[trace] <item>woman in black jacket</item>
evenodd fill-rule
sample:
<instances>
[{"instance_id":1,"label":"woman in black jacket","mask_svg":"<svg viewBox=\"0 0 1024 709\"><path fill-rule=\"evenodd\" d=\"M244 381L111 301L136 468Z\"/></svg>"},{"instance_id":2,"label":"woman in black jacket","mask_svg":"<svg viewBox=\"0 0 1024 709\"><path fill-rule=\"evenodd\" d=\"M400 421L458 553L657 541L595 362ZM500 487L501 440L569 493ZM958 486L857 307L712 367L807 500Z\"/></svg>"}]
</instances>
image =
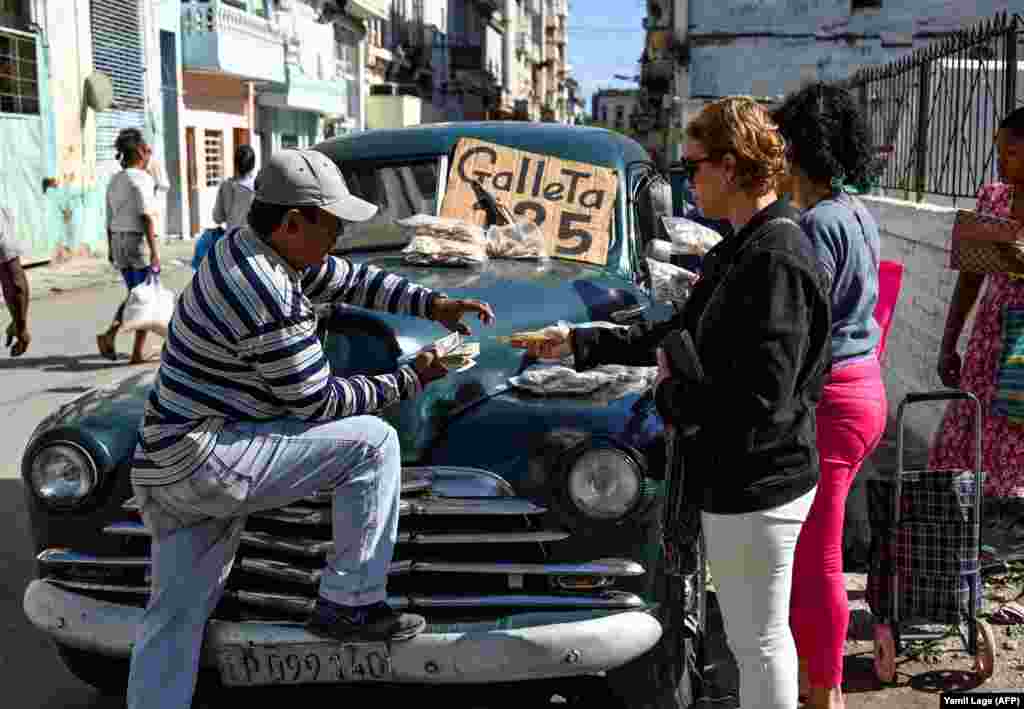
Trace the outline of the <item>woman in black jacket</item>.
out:
<instances>
[{"instance_id":1,"label":"woman in black jacket","mask_svg":"<svg viewBox=\"0 0 1024 709\"><path fill-rule=\"evenodd\" d=\"M708 218L729 220L735 232L706 254L702 275L683 311L670 322L616 329L592 328L562 330L543 345L529 348L535 357L560 357L573 352L577 370L605 363L662 366L655 399L667 426L699 426L686 451L687 488L693 490L700 508L710 568L715 581L729 643L740 665L741 705L746 708L794 709L797 705L797 655L788 623L794 552L799 533L813 500L819 472L815 435L815 409L829 365L830 303L823 275L810 242L798 224L799 214L776 196L775 183L785 167L785 144L765 110L752 99L727 98L708 105L688 127L684 163L700 209ZM668 332L681 329L691 334L705 376L700 382L671 374L659 345Z\"/></svg>"}]
</instances>

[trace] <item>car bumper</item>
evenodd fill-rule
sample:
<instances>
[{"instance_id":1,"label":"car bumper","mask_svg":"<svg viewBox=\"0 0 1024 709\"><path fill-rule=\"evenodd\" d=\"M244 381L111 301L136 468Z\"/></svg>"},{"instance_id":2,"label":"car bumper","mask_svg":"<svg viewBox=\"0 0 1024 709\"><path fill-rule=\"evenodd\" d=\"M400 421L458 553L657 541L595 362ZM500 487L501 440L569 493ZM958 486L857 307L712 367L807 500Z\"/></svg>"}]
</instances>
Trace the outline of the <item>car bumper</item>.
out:
<instances>
[{"instance_id":1,"label":"car bumper","mask_svg":"<svg viewBox=\"0 0 1024 709\"><path fill-rule=\"evenodd\" d=\"M474 631L462 633L424 633L410 641L391 645L392 682L401 683L448 684L547 679L593 674L621 666L646 652L658 642L663 631L659 620L645 612L629 611L594 619L505 630ZM142 615L140 608L97 600L59 588L43 580L33 580L26 590L22 606L31 623L64 645L114 657L129 658ZM217 651L222 647L242 645L274 645L284 643L328 643L306 632L300 624L211 621L207 630L201 664L215 668Z\"/></svg>"}]
</instances>

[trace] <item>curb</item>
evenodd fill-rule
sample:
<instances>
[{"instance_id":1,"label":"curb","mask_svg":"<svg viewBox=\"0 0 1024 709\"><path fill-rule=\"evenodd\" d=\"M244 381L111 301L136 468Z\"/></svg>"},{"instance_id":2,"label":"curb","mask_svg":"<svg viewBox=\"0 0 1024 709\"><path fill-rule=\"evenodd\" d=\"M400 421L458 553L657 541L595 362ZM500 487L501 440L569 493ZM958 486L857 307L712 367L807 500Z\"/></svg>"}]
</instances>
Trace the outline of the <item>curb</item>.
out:
<instances>
[{"instance_id":1,"label":"curb","mask_svg":"<svg viewBox=\"0 0 1024 709\"><path fill-rule=\"evenodd\" d=\"M77 258L63 264L31 267L25 270L30 292L30 302L53 297L71 292L93 288L121 284L120 274L104 259L92 258ZM162 269L165 273L191 268L191 258L196 243L192 240L176 240L162 243Z\"/></svg>"}]
</instances>

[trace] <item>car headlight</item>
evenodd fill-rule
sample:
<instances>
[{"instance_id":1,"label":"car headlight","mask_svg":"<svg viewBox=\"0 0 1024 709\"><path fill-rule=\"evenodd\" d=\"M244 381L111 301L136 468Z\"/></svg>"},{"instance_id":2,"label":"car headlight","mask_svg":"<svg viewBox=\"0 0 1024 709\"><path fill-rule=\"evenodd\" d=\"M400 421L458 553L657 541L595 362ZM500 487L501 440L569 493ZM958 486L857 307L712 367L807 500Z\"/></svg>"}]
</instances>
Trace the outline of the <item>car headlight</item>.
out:
<instances>
[{"instance_id":1,"label":"car headlight","mask_svg":"<svg viewBox=\"0 0 1024 709\"><path fill-rule=\"evenodd\" d=\"M36 495L45 502L56 507L71 507L85 499L95 488L98 478L95 464L88 452L74 443L64 442L43 447L36 455L31 464L30 475L31 484Z\"/></svg>"},{"instance_id":2,"label":"car headlight","mask_svg":"<svg viewBox=\"0 0 1024 709\"><path fill-rule=\"evenodd\" d=\"M595 448L583 453L571 467L568 477L568 493L573 503L583 514L594 519L611 520L623 517L635 507L642 493L641 473L636 463L622 451L612 448Z\"/></svg>"}]
</instances>

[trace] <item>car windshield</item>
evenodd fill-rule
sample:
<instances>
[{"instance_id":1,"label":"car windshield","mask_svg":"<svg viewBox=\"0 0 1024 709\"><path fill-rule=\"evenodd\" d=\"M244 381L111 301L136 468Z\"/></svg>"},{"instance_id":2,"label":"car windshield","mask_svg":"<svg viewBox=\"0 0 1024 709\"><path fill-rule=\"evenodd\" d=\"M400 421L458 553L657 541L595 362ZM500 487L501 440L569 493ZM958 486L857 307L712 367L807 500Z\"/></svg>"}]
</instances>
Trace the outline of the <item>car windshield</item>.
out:
<instances>
[{"instance_id":1,"label":"car windshield","mask_svg":"<svg viewBox=\"0 0 1024 709\"><path fill-rule=\"evenodd\" d=\"M440 158L430 158L405 162L358 162L342 163L341 169L349 189L353 194L378 206L379 212L368 222L347 225L344 234L340 237L336 248L343 251L404 246L408 241L396 226L396 222L416 214L436 214L438 194L438 177Z\"/></svg>"},{"instance_id":2,"label":"car windshield","mask_svg":"<svg viewBox=\"0 0 1024 709\"><path fill-rule=\"evenodd\" d=\"M402 248L409 243L409 238L395 223L416 214L438 215L443 195L439 194L439 174L443 161L442 156L405 160L374 161L370 160L343 162L340 167L349 189L353 194L378 206L379 212L368 222L347 224L335 247L335 252L344 253L367 250ZM618 236L616 219L612 217L609 228L609 244L614 245ZM532 209L514 210L528 219L537 214Z\"/></svg>"}]
</instances>

